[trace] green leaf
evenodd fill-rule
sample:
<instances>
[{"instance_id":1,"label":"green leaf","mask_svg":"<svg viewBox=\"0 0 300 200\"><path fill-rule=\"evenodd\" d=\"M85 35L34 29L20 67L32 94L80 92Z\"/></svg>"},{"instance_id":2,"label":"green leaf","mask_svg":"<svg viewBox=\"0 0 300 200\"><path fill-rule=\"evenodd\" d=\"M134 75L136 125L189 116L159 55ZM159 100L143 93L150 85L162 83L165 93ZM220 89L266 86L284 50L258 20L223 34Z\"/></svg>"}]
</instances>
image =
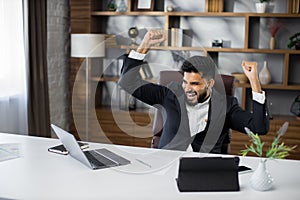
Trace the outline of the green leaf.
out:
<instances>
[{"instance_id":1,"label":"green leaf","mask_svg":"<svg viewBox=\"0 0 300 200\"><path fill-rule=\"evenodd\" d=\"M297 147L296 146L290 147L285 145L283 142L280 145L279 142L281 141L282 131L280 131L284 129L279 129L277 137L275 137L269 148L266 152L266 156L267 158L276 159L281 159L286 157L290 154L288 153ZM263 148L265 144L266 143L262 142L258 134L254 134L253 132L249 131L247 133L250 138L250 140L251 144L249 146L245 145L246 149L240 151L240 152L242 156L246 156L249 152L253 153L258 156L261 157L263 156Z\"/></svg>"}]
</instances>

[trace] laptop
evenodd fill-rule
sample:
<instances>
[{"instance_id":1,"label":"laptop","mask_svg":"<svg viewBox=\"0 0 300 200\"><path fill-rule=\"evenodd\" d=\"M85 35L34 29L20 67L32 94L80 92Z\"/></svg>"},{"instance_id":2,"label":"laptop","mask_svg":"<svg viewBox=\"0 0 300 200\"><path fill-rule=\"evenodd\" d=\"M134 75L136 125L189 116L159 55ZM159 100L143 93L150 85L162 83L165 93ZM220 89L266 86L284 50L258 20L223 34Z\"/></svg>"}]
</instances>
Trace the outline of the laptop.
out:
<instances>
[{"instance_id":1,"label":"laptop","mask_svg":"<svg viewBox=\"0 0 300 200\"><path fill-rule=\"evenodd\" d=\"M53 124L51 124L51 126L56 134L71 156L85 165L89 167L94 170L99 169L111 167L115 166L126 165L130 163L130 161L112 152L105 148L98 149L92 150L87 150L83 151L80 147L74 136L57 126Z\"/></svg>"}]
</instances>

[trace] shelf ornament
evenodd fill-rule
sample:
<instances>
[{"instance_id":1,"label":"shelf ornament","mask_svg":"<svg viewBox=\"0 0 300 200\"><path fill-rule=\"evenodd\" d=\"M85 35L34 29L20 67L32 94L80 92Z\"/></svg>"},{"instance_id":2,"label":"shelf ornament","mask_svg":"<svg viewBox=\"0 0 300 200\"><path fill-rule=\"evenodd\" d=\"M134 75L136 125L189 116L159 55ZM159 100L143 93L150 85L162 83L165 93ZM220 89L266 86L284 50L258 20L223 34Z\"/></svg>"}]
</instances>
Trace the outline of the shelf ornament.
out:
<instances>
[{"instance_id":1,"label":"shelf ornament","mask_svg":"<svg viewBox=\"0 0 300 200\"><path fill-rule=\"evenodd\" d=\"M298 95L295 99L291 106L290 111L292 113L295 115L296 115L296 119L299 120L300 120L300 95Z\"/></svg>"},{"instance_id":2,"label":"shelf ornament","mask_svg":"<svg viewBox=\"0 0 300 200\"><path fill-rule=\"evenodd\" d=\"M268 67L268 62L266 61L264 61L264 63L263 67L259 73L259 79L261 84L264 85L271 83L272 77L271 73Z\"/></svg>"},{"instance_id":3,"label":"shelf ornament","mask_svg":"<svg viewBox=\"0 0 300 200\"><path fill-rule=\"evenodd\" d=\"M275 49L276 44L275 37L277 33L282 26L282 23L278 22L274 22L270 24L270 32L271 36L270 41L270 49L273 49L271 50Z\"/></svg>"},{"instance_id":4,"label":"shelf ornament","mask_svg":"<svg viewBox=\"0 0 300 200\"><path fill-rule=\"evenodd\" d=\"M296 50L299 50L300 48L300 32L298 32L296 33L289 38L289 42L287 46L288 46L288 48L292 49L294 46Z\"/></svg>"},{"instance_id":5,"label":"shelf ornament","mask_svg":"<svg viewBox=\"0 0 300 200\"><path fill-rule=\"evenodd\" d=\"M256 8L256 12L259 13L265 13L266 12L267 4L270 0L260 0L255 4Z\"/></svg>"},{"instance_id":6,"label":"shelf ornament","mask_svg":"<svg viewBox=\"0 0 300 200\"><path fill-rule=\"evenodd\" d=\"M277 135L274 139L271 145L264 154L263 152L264 142L262 142L258 134L254 134L249 128L245 128L246 132L251 139L251 143L250 146L246 145L246 149L242 150L241 153L242 156L246 156L250 152L262 158L259 163L258 166L252 175L250 179L250 185L254 190L263 191L268 190L272 188L273 179L272 177L266 168L266 163L268 159L282 159L288 156L290 151L294 150L297 146L295 145L291 147L284 144L285 143L280 141L282 137L285 133L288 127L288 122L285 122L279 130Z\"/></svg>"},{"instance_id":7,"label":"shelf ornament","mask_svg":"<svg viewBox=\"0 0 300 200\"><path fill-rule=\"evenodd\" d=\"M110 0L107 6L109 12L110 11L116 11L118 7L115 1L116 0Z\"/></svg>"}]
</instances>

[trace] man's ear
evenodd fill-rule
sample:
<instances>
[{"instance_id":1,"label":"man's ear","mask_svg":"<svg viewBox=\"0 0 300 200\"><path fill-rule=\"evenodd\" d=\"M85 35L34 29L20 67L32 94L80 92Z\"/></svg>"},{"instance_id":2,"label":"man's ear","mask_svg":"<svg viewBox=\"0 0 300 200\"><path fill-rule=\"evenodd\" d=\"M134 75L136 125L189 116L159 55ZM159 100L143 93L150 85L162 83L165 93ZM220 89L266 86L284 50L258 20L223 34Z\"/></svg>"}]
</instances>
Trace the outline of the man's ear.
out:
<instances>
[{"instance_id":1,"label":"man's ear","mask_svg":"<svg viewBox=\"0 0 300 200\"><path fill-rule=\"evenodd\" d=\"M212 89L212 87L213 87L215 82L214 79L210 79L208 82L208 88Z\"/></svg>"}]
</instances>

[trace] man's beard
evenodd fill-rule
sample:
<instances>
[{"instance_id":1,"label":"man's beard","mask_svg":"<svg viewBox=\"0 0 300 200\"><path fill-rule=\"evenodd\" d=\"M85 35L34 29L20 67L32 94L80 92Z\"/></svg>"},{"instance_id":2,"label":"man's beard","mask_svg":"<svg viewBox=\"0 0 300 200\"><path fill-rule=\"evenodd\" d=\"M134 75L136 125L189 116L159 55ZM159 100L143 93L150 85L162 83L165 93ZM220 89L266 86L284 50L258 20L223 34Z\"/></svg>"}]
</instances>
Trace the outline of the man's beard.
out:
<instances>
[{"instance_id":1,"label":"man's beard","mask_svg":"<svg viewBox=\"0 0 300 200\"><path fill-rule=\"evenodd\" d=\"M206 87L205 89L199 96L196 103L194 102L192 102L188 101L186 95L185 98L186 96L186 101L188 105L193 106L197 104L198 103L203 103L206 99L207 101L208 95L207 97L208 92L208 88Z\"/></svg>"}]
</instances>

